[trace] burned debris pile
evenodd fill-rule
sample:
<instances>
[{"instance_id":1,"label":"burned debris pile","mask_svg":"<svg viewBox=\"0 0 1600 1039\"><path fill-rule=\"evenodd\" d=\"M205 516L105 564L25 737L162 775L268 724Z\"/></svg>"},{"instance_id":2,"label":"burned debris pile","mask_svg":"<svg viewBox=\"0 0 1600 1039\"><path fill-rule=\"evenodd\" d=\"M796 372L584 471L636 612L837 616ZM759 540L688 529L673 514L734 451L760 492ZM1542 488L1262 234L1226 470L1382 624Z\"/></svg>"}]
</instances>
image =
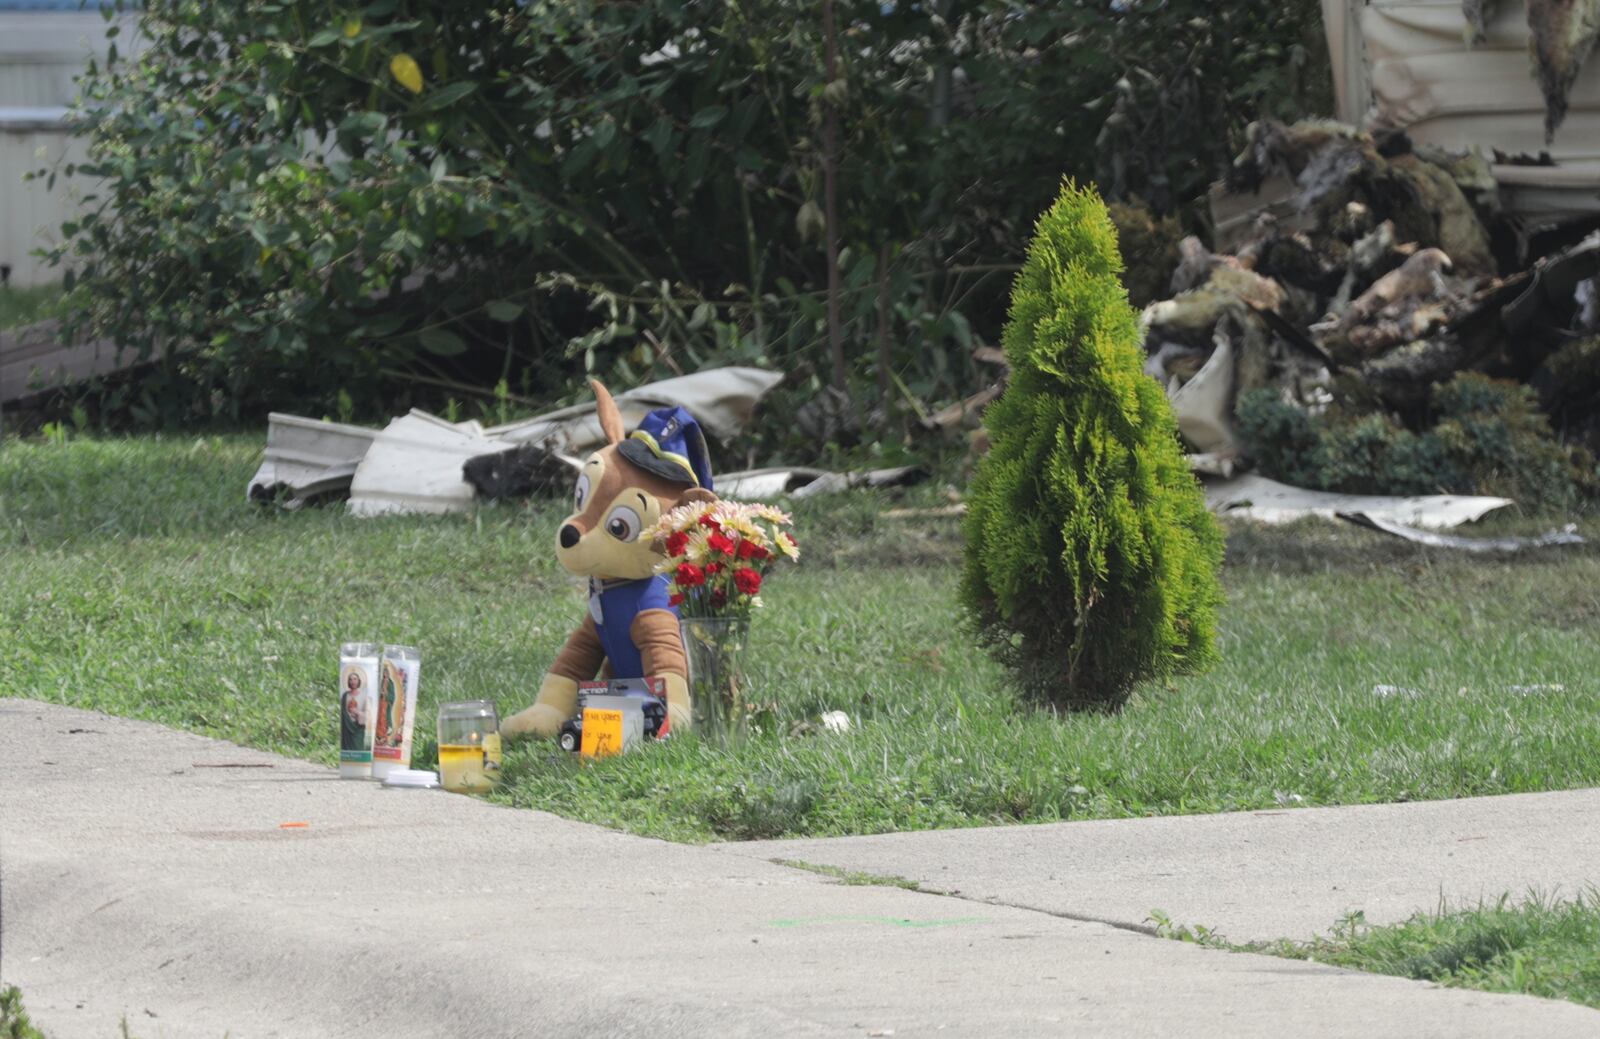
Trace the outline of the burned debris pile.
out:
<instances>
[{"instance_id":1,"label":"burned debris pile","mask_svg":"<svg viewBox=\"0 0 1600 1039\"><path fill-rule=\"evenodd\" d=\"M1185 438L1205 469L1244 467L1300 486L1354 494L1500 493L1531 505L1570 507L1597 490L1594 458L1600 442L1600 222L1535 228L1500 211L1496 181L1485 159L1415 145L1402 133L1374 136L1332 121L1258 123L1212 205L1236 215L1219 223L1212 249L1193 236L1177 243L1176 263L1157 235L1144 234L1127 254L1130 286L1146 286L1165 270L1169 296L1143 307L1148 372L1167 386Z\"/></svg>"}]
</instances>

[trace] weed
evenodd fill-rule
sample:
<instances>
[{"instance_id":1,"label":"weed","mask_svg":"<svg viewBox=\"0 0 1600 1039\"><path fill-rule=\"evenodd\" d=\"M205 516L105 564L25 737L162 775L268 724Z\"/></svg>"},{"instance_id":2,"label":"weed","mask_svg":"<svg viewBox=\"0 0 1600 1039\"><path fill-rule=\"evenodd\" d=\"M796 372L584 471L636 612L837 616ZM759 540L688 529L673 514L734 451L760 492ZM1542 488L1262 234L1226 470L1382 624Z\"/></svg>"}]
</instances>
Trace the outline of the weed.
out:
<instances>
[{"instance_id":1,"label":"weed","mask_svg":"<svg viewBox=\"0 0 1600 1039\"><path fill-rule=\"evenodd\" d=\"M862 871L855 871L831 865L811 863L799 860L775 859L776 864L798 869L831 877L843 886L876 886L893 887L920 892L921 888L916 881L899 876L874 874Z\"/></svg>"},{"instance_id":2,"label":"weed","mask_svg":"<svg viewBox=\"0 0 1600 1039\"><path fill-rule=\"evenodd\" d=\"M1214 929L1204 925L1185 925L1174 922L1168 914L1159 909L1152 909L1146 921L1154 926L1156 937L1209 947L1227 949L1233 947Z\"/></svg>"},{"instance_id":3,"label":"weed","mask_svg":"<svg viewBox=\"0 0 1600 1039\"><path fill-rule=\"evenodd\" d=\"M1568 901L1534 893L1518 904L1505 894L1495 901L1453 909L1443 903L1433 912L1419 913L1398 924L1372 927L1358 913L1342 920L1331 936L1306 942L1282 941L1228 947L1433 982L1447 986L1557 998L1600 1007L1600 962L1594 951L1600 944L1600 900L1593 889Z\"/></svg>"}]
</instances>

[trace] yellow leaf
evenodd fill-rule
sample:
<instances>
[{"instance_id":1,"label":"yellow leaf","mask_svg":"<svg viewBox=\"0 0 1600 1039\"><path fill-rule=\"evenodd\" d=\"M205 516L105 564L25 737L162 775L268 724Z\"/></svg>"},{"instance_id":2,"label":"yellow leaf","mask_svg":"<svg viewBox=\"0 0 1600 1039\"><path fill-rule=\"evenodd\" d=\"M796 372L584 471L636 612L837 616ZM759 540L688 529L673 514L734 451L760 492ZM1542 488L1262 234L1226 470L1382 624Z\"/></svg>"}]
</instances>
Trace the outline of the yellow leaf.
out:
<instances>
[{"instance_id":1,"label":"yellow leaf","mask_svg":"<svg viewBox=\"0 0 1600 1039\"><path fill-rule=\"evenodd\" d=\"M353 18L346 21L343 28L344 35L348 38L353 38L360 34L362 26L361 20L357 18Z\"/></svg>"},{"instance_id":2,"label":"yellow leaf","mask_svg":"<svg viewBox=\"0 0 1600 1039\"><path fill-rule=\"evenodd\" d=\"M423 89L423 78L420 68L417 63L409 54L400 53L391 60L389 67L391 74L401 85L414 94L420 94Z\"/></svg>"}]
</instances>

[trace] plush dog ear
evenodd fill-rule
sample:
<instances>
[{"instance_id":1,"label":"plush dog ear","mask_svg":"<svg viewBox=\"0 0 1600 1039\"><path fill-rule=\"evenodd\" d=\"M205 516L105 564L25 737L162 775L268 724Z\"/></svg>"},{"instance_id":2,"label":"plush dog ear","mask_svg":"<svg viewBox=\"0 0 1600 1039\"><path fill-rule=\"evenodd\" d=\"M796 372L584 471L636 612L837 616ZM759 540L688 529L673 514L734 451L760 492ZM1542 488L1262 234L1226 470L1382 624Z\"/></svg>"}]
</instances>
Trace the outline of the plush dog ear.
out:
<instances>
[{"instance_id":1,"label":"plush dog ear","mask_svg":"<svg viewBox=\"0 0 1600 1039\"><path fill-rule=\"evenodd\" d=\"M597 380L591 379L590 383L596 397L597 413L601 428L609 444L618 444L625 439L624 425L620 412L615 402L605 387Z\"/></svg>"},{"instance_id":2,"label":"plush dog ear","mask_svg":"<svg viewBox=\"0 0 1600 1039\"><path fill-rule=\"evenodd\" d=\"M686 489L680 494L675 503L675 507L681 506L693 503L708 503L718 501L717 495L712 491L699 487L691 487Z\"/></svg>"}]
</instances>

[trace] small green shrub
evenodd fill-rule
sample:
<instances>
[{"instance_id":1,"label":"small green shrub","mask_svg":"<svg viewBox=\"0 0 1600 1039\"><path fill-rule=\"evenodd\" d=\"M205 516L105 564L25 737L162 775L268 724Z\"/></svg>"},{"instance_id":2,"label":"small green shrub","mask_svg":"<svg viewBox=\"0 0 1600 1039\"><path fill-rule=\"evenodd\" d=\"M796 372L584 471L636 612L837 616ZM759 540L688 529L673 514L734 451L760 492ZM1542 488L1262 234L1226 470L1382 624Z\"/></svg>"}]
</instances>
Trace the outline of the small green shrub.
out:
<instances>
[{"instance_id":1,"label":"small green shrub","mask_svg":"<svg viewBox=\"0 0 1600 1039\"><path fill-rule=\"evenodd\" d=\"M1323 487L1318 466L1319 433L1306 411L1282 400L1274 390L1263 387L1240 394L1236 407L1237 424L1249 454L1262 471L1276 478L1297 486Z\"/></svg>"},{"instance_id":2,"label":"small green shrub","mask_svg":"<svg viewBox=\"0 0 1600 1039\"><path fill-rule=\"evenodd\" d=\"M961 593L987 644L1031 695L1068 706L1113 705L1140 679L1198 669L1212 660L1222 538L1181 453L1173 416L1160 385L1143 374L1136 318L1118 278L1122 265L1107 209L1094 192L1068 183L1055 205L1040 219L1013 294L1002 344L1014 372L1008 390L985 416L992 447L973 476L965 525L968 544Z\"/></svg>"},{"instance_id":3,"label":"small green shrub","mask_svg":"<svg viewBox=\"0 0 1600 1039\"><path fill-rule=\"evenodd\" d=\"M1533 508L1568 510L1596 491L1591 466L1580 452L1571 452L1556 440L1529 387L1464 372L1433 390L1432 426L1420 432L1409 431L1384 413L1357 415L1336 409L1314 418L1268 389L1243 393L1236 410L1240 434L1249 454L1263 474L1300 486L1353 493L1406 494L1485 494L1509 497Z\"/></svg>"}]
</instances>

